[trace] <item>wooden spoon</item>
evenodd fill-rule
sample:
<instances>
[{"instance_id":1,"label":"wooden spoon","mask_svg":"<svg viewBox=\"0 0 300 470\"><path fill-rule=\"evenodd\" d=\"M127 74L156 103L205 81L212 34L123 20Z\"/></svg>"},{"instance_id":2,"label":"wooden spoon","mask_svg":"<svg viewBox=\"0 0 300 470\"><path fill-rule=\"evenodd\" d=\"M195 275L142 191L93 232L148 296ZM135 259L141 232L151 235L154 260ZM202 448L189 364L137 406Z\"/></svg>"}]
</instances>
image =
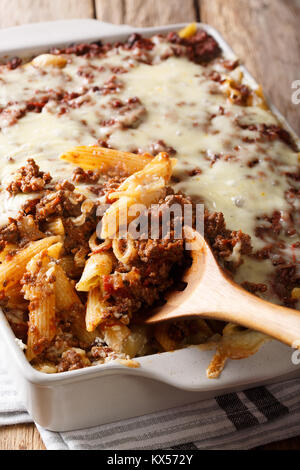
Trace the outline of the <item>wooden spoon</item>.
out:
<instances>
[{"instance_id":1,"label":"wooden spoon","mask_svg":"<svg viewBox=\"0 0 300 470\"><path fill-rule=\"evenodd\" d=\"M181 320L189 318L198 317L209 319L215 319L235 323L254 330L262 332L274 338L291 346L297 347L296 341L300 346L300 311L284 307L265 301L254 295L249 293L226 276L217 263L209 246L199 233L186 226L184 229L186 238L191 241L191 248L192 264L183 277L183 281L188 284L183 292L173 291L168 295L166 304L152 311L151 316L145 320L146 325L169 320Z\"/></svg>"}]
</instances>

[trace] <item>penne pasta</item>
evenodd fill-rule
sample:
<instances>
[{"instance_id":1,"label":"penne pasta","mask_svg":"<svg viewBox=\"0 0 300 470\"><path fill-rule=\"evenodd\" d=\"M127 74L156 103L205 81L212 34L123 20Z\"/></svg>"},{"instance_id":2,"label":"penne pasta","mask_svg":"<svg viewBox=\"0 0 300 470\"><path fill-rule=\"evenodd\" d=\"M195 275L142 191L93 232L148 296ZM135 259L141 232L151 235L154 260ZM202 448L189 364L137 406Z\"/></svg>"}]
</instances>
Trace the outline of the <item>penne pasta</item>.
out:
<instances>
[{"instance_id":1,"label":"penne pasta","mask_svg":"<svg viewBox=\"0 0 300 470\"><path fill-rule=\"evenodd\" d=\"M164 153L160 153L146 166L140 171L130 176L119 186L118 190L110 194L110 199L115 201L106 211L102 219L101 238L105 239L114 237L122 225L128 224L137 217L137 214L130 214L129 209L134 205L142 205L148 208L152 203L156 203L162 196L164 192L166 184L169 182L176 160L169 158L168 154Z\"/></svg>"},{"instance_id":2,"label":"penne pasta","mask_svg":"<svg viewBox=\"0 0 300 470\"><path fill-rule=\"evenodd\" d=\"M194 23L191 23L184 28L182 29L178 32L178 36L183 39L187 39L195 35L197 31L197 25L194 21Z\"/></svg>"},{"instance_id":3,"label":"penne pasta","mask_svg":"<svg viewBox=\"0 0 300 470\"><path fill-rule=\"evenodd\" d=\"M104 339L107 344L110 348L118 353L123 353L126 341L130 335L130 329L125 325L120 322L116 321L112 324L109 322L103 324L102 330L104 335Z\"/></svg>"},{"instance_id":4,"label":"penne pasta","mask_svg":"<svg viewBox=\"0 0 300 470\"><path fill-rule=\"evenodd\" d=\"M36 356L40 354L50 343L56 333L55 295L55 277L56 265L50 259L45 251L39 255L35 256L27 266L27 271L30 276L25 278L23 289L25 299L29 300L29 320L28 337L26 355L29 362Z\"/></svg>"},{"instance_id":5,"label":"penne pasta","mask_svg":"<svg viewBox=\"0 0 300 470\"><path fill-rule=\"evenodd\" d=\"M12 243L6 243L4 247L0 253L0 263L2 263L4 262L6 258L9 253L13 253L16 249L17 251L17 245L16 245Z\"/></svg>"},{"instance_id":6,"label":"penne pasta","mask_svg":"<svg viewBox=\"0 0 300 470\"><path fill-rule=\"evenodd\" d=\"M66 275L64 271L60 265L56 265L56 291L55 289L56 296L56 305L57 309L61 311L70 309L75 303L81 304L80 300L73 285Z\"/></svg>"},{"instance_id":7,"label":"penne pasta","mask_svg":"<svg viewBox=\"0 0 300 470\"><path fill-rule=\"evenodd\" d=\"M50 232L54 235L59 235L63 236L65 235L65 231L63 223L61 218L59 217L57 218L56 218L52 221L47 223L46 228L46 230Z\"/></svg>"},{"instance_id":8,"label":"penne pasta","mask_svg":"<svg viewBox=\"0 0 300 470\"><path fill-rule=\"evenodd\" d=\"M146 153L141 155L127 152L100 147L95 145L96 146L80 146L74 148L60 156L60 158L80 167L84 169L96 170L96 169L100 170L104 173L110 170L115 170L117 169L128 174L132 174L142 169L153 159L152 155Z\"/></svg>"},{"instance_id":9,"label":"penne pasta","mask_svg":"<svg viewBox=\"0 0 300 470\"><path fill-rule=\"evenodd\" d=\"M59 259L63 248L63 243L62 245L61 241L50 246L47 250L48 255L53 258L55 259Z\"/></svg>"},{"instance_id":10,"label":"penne pasta","mask_svg":"<svg viewBox=\"0 0 300 470\"><path fill-rule=\"evenodd\" d=\"M89 290L88 297L86 313L86 327L88 332L94 331L100 323L107 319L107 311L108 303L104 301L100 285Z\"/></svg>"},{"instance_id":11,"label":"penne pasta","mask_svg":"<svg viewBox=\"0 0 300 470\"><path fill-rule=\"evenodd\" d=\"M43 250L49 247L60 240L60 236L52 236L31 243L26 247L20 250L8 261L4 261L0 266L0 290L6 290L16 285L21 279L25 271L27 263L37 254Z\"/></svg>"},{"instance_id":12,"label":"penne pasta","mask_svg":"<svg viewBox=\"0 0 300 470\"><path fill-rule=\"evenodd\" d=\"M148 332L147 327L134 325L130 329L130 333L123 343L123 352L127 355L132 358L137 356L143 356L146 351L147 344L148 340Z\"/></svg>"},{"instance_id":13,"label":"penne pasta","mask_svg":"<svg viewBox=\"0 0 300 470\"><path fill-rule=\"evenodd\" d=\"M67 63L67 59L60 55L48 54L41 54L33 59L30 63L30 65L37 67L43 68L51 66L54 67L63 68L65 67Z\"/></svg>"},{"instance_id":14,"label":"penne pasta","mask_svg":"<svg viewBox=\"0 0 300 470\"><path fill-rule=\"evenodd\" d=\"M6 304L7 307L11 309L16 309L25 311L28 307L28 303L24 297L21 290L22 288L19 282L15 285L9 289L5 292Z\"/></svg>"},{"instance_id":15,"label":"penne pasta","mask_svg":"<svg viewBox=\"0 0 300 470\"><path fill-rule=\"evenodd\" d=\"M69 279L60 265L56 265L56 287L55 291L56 301L56 309L62 312L66 312L67 316L66 320L71 319L72 327L75 335L82 341L91 345L98 335L98 332L93 333L86 331L85 324L84 313L81 302L72 283ZM74 311L73 315L70 314Z\"/></svg>"},{"instance_id":16,"label":"penne pasta","mask_svg":"<svg viewBox=\"0 0 300 470\"><path fill-rule=\"evenodd\" d=\"M96 287L99 283L102 275L107 275L111 273L113 266L114 261L112 253L96 253L91 256L86 263L80 281L77 283L76 288L79 291L84 291L88 292L91 288Z\"/></svg>"}]
</instances>

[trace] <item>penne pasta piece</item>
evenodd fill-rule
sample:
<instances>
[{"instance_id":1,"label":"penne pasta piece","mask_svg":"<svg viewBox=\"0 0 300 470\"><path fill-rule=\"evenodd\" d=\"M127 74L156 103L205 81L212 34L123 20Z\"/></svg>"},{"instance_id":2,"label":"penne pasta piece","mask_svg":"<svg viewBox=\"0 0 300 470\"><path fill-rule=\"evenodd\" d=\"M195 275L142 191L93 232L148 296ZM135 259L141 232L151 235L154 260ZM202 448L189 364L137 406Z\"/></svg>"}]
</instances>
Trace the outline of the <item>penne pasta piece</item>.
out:
<instances>
[{"instance_id":1,"label":"penne pasta piece","mask_svg":"<svg viewBox=\"0 0 300 470\"><path fill-rule=\"evenodd\" d=\"M77 283L76 288L79 291L84 291L88 292L91 288L96 287L99 283L102 275L107 275L111 273L113 266L114 259L112 253L96 253L91 256L86 263L80 281Z\"/></svg>"},{"instance_id":2,"label":"penne pasta piece","mask_svg":"<svg viewBox=\"0 0 300 470\"><path fill-rule=\"evenodd\" d=\"M242 79L243 81L243 74L244 73L240 72L240 76L235 80L230 76L225 79L223 85L229 100L233 104L245 106L250 106L253 104L253 100L254 94L258 100L259 95L252 92L247 95L243 95L242 90L243 84Z\"/></svg>"},{"instance_id":3,"label":"penne pasta piece","mask_svg":"<svg viewBox=\"0 0 300 470\"><path fill-rule=\"evenodd\" d=\"M104 173L110 170L118 169L129 174L131 174L142 169L153 159L152 155L146 153L141 155L106 148L97 146L80 146L72 149L68 152L64 153L60 158L76 165L84 169L96 170L96 169L100 170Z\"/></svg>"},{"instance_id":4,"label":"penne pasta piece","mask_svg":"<svg viewBox=\"0 0 300 470\"><path fill-rule=\"evenodd\" d=\"M295 300L299 300L300 298L300 289L299 287L295 287L295 289L294 287L291 293L291 298Z\"/></svg>"},{"instance_id":5,"label":"penne pasta piece","mask_svg":"<svg viewBox=\"0 0 300 470\"><path fill-rule=\"evenodd\" d=\"M270 109L263 91L263 89L262 85L259 85L255 92L256 97L258 97L259 101L258 105L263 109L265 110L269 110ZM256 104L255 102L252 104Z\"/></svg>"},{"instance_id":6,"label":"penne pasta piece","mask_svg":"<svg viewBox=\"0 0 300 470\"><path fill-rule=\"evenodd\" d=\"M56 306L57 310L67 313L67 320L71 320L72 328L75 335L82 341L88 344L93 343L99 334L98 332L92 333L87 331L85 325L84 310L81 302L72 283L63 270L60 265L56 265L56 287L55 291L56 301ZM72 311L74 315L71 315Z\"/></svg>"},{"instance_id":7,"label":"penne pasta piece","mask_svg":"<svg viewBox=\"0 0 300 470\"><path fill-rule=\"evenodd\" d=\"M194 21L193 23L191 23L184 28L182 29L178 32L178 36L183 39L187 39L195 35L197 31L197 25Z\"/></svg>"},{"instance_id":8,"label":"penne pasta piece","mask_svg":"<svg viewBox=\"0 0 300 470\"><path fill-rule=\"evenodd\" d=\"M108 346L114 351L118 353L123 353L126 341L130 335L130 329L125 325L118 321L114 321L114 323L109 322L105 323L101 327L101 331L102 329L104 335L104 339Z\"/></svg>"},{"instance_id":9,"label":"penne pasta piece","mask_svg":"<svg viewBox=\"0 0 300 470\"><path fill-rule=\"evenodd\" d=\"M87 304L86 315L86 327L88 332L92 332L96 329L98 325L107 319L107 311L108 303L103 300L103 296L100 285L93 288L89 291Z\"/></svg>"},{"instance_id":10,"label":"penne pasta piece","mask_svg":"<svg viewBox=\"0 0 300 470\"><path fill-rule=\"evenodd\" d=\"M29 319L28 336L26 356L29 361L41 353L50 343L56 333L55 295L55 275L56 267L47 254L44 252L35 257L27 266L27 272L31 275L27 278L26 276L23 286L24 298L30 301L29 306Z\"/></svg>"},{"instance_id":11,"label":"penne pasta piece","mask_svg":"<svg viewBox=\"0 0 300 470\"><path fill-rule=\"evenodd\" d=\"M0 290L6 290L16 285L21 279L25 271L27 263L37 254L43 250L49 247L53 244L61 240L60 236L52 236L31 243L26 247L20 250L8 261L4 261L0 266Z\"/></svg>"},{"instance_id":12,"label":"penne pasta piece","mask_svg":"<svg viewBox=\"0 0 300 470\"><path fill-rule=\"evenodd\" d=\"M4 247L0 253L0 263L4 262L7 255L11 252L13 253L16 249L17 251L17 245L16 245L12 243L6 243Z\"/></svg>"},{"instance_id":13,"label":"penne pasta piece","mask_svg":"<svg viewBox=\"0 0 300 470\"><path fill-rule=\"evenodd\" d=\"M165 185L168 183L171 177L173 168L176 164L176 159L170 158L168 154L164 152L162 152L155 157L141 170L135 173L129 177L119 186L118 190L114 192L110 195L110 199L118 199L125 193L132 194L137 200L137 202L142 202L145 196L145 192L150 191L156 184L161 177Z\"/></svg>"},{"instance_id":14,"label":"penne pasta piece","mask_svg":"<svg viewBox=\"0 0 300 470\"><path fill-rule=\"evenodd\" d=\"M143 356L146 351L147 345L149 338L149 329L144 326L133 325L130 329L130 334L123 343L123 352L127 355L132 358L137 356Z\"/></svg>"},{"instance_id":15,"label":"penne pasta piece","mask_svg":"<svg viewBox=\"0 0 300 470\"><path fill-rule=\"evenodd\" d=\"M50 246L47 250L48 255L53 258L55 259L59 259L63 246L62 242L58 242Z\"/></svg>"},{"instance_id":16,"label":"penne pasta piece","mask_svg":"<svg viewBox=\"0 0 300 470\"><path fill-rule=\"evenodd\" d=\"M43 68L51 66L54 67L63 68L65 67L67 63L67 59L62 56L63 55L45 54L41 54L33 59L30 63L25 65L34 65L32 66Z\"/></svg>"},{"instance_id":17,"label":"penne pasta piece","mask_svg":"<svg viewBox=\"0 0 300 470\"><path fill-rule=\"evenodd\" d=\"M65 235L65 231L63 223L61 218L59 216L52 221L47 223L46 227L46 231L48 231L52 233L54 235L59 235L63 236Z\"/></svg>"},{"instance_id":18,"label":"penne pasta piece","mask_svg":"<svg viewBox=\"0 0 300 470\"><path fill-rule=\"evenodd\" d=\"M28 303L24 297L21 290L22 288L19 282L15 285L6 291L5 294L6 302L7 300L6 306L11 309L16 309L20 310L27 311L28 305Z\"/></svg>"},{"instance_id":19,"label":"penne pasta piece","mask_svg":"<svg viewBox=\"0 0 300 470\"><path fill-rule=\"evenodd\" d=\"M57 309L61 311L70 309L73 305L77 303L82 304L77 294L74 286L68 278L60 265L57 265L56 274L56 305Z\"/></svg>"},{"instance_id":20,"label":"penne pasta piece","mask_svg":"<svg viewBox=\"0 0 300 470\"><path fill-rule=\"evenodd\" d=\"M156 203L162 197L166 185L169 181L171 177L173 168L176 163L176 159L170 159L167 153L161 153L140 171L135 173L126 179L119 187L117 191L110 194L110 199L115 201L106 211L102 219L101 239L114 238L119 229L124 223L128 224L138 216L135 214L130 216L129 212L130 206L140 204L148 208L152 203Z\"/></svg>"}]
</instances>

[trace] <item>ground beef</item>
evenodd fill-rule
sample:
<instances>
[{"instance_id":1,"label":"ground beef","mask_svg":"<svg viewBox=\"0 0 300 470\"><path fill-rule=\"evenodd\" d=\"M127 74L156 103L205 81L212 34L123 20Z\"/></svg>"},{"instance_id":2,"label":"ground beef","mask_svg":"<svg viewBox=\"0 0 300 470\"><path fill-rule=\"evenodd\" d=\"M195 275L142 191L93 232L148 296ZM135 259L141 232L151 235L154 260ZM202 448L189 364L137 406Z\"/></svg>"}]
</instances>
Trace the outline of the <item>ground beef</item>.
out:
<instances>
[{"instance_id":1,"label":"ground beef","mask_svg":"<svg viewBox=\"0 0 300 470\"><path fill-rule=\"evenodd\" d=\"M242 106L247 106L249 101L249 99L252 93L250 89L247 85L234 82L234 89L238 91L238 93L232 93L231 97L230 98L234 104Z\"/></svg>"},{"instance_id":2,"label":"ground beef","mask_svg":"<svg viewBox=\"0 0 300 470\"><path fill-rule=\"evenodd\" d=\"M100 171L84 170L79 167L74 170L72 178L74 182L79 183L95 183L99 180L101 173Z\"/></svg>"},{"instance_id":3,"label":"ground beef","mask_svg":"<svg viewBox=\"0 0 300 470\"><path fill-rule=\"evenodd\" d=\"M268 288L266 284L259 283L255 283L246 281L241 284L243 288L245 288L248 292L253 293L253 294L266 292Z\"/></svg>"},{"instance_id":4,"label":"ground beef","mask_svg":"<svg viewBox=\"0 0 300 470\"><path fill-rule=\"evenodd\" d=\"M264 142L273 141L279 139L290 147L293 151L297 152L299 151L298 147L293 138L291 134L285 129L278 125L254 124L241 124L237 119L237 123L240 128L249 130L250 131L254 131L259 133L259 136L252 138L247 136L243 140L246 142Z\"/></svg>"},{"instance_id":5,"label":"ground beef","mask_svg":"<svg viewBox=\"0 0 300 470\"><path fill-rule=\"evenodd\" d=\"M250 236L240 231L232 231L227 229L226 226L223 214L216 212L212 213L205 209L204 218L205 236L213 251L218 260L225 264L226 267L233 269L238 266L233 264L228 265L225 259L229 257L237 243L240 243L240 255L250 255L252 251L251 240Z\"/></svg>"},{"instance_id":6,"label":"ground beef","mask_svg":"<svg viewBox=\"0 0 300 470\"><path fill-rule=\"evenodd\" d=\"M150 145L150 153L155 156L156 155L162 152L165 152L172 156L176 155L177 151L172 147L167 145L163 140L160 140Z\"/></svg>"},{"instance_id":7,"label":"ground beef","mask_svg":"<svg viewBox=\"0 0 300 470\"><path fill-rule=\"evenodd\" d=\"M45 187L52 179L49 173L42 172L38 166L33 159L28 159L26 165L18 170L17 171L12 182L8 186L6 189L12 194L16 194L21 192L24 193L38 192L42 191Z\"/></svg>"},{"instance_id":8,"label":"ground beef","mask_svg":"<svg viewBox=\"0 0 300 470\"><path fill-rule=\"evenodd\" d=\"M216 58L221 54L221 50L218 44L212 36L202 30L198 30L196 34L189 38L181 38L176 32L172 32L167 35L167 40L174 44L181 45L186 47L186 54L191 61L201 64L205 64Z\"/></svg>"},{"instance_id":9,"label":"ground beef","mask_svg":"<svg viewBox=\"0 0 300 470\"><path fill-rule=\"evenodd\" d=\"M136 253L134 258L130 260L129 264L124 264L119 261L113 274L104 277L103 288L104 295L109 305L106 311L107 316L114 316L121 319L138 311L143 307L148 308L156 302L161 300L164 292L173 285L181 278L182 270L189 265L190 261L189 253L185 249L185 243L183 238L176 238L175 228L178 223L183 224L183 216L171 217L170 226L162 239L163 229L162 225L164 213L175 204L180 204L182 208L186 204L191 204L190 200L179 194L175 195L170 188L166 197L159 201L158 207L153 207L146 211L143 217L149 221L148 239L144 237L145 233L140 233L140 238L134 240ZM150 222L158 222L159 238L151 238L151 227ZM120 247L124 244L126 249L126 240L120 242Z\"/></svg>"},{"instance_id":10,"label":"ground beef","mask_svg":"<svg viewBox=\"0 0 300 470\"><path fill-rule=\"evenodd\" d=\"M24 214L20 213L16 219L9 219L9 223L7 225L0 229L0 242L4 242L12 243L17 244L22 247L29 242L32 241L38 240L45 237L45 233L41 232L38 224L32 215L25 216ZM1 248L4 248L5 244L4 243Z\"/></svg>"},{"instance_id":11,"label":"ground beef","mask_svg":"<svg viewBox=\"0 0 300 470\"><path fill-rule=\"evenodd\" d=\"M112 108L115 118L110 120L112 125L118 123L123 129L130 128L137 128L142 121L146 114L146 109L138 97L134 97L123 101L119 99L114 99L110 101L109 106Z\"/></svg>"},{"instance_id":12,"label":"ground beef","mask_svg":"<svg viewBox=\"0 0 300 470\"><path fill-rule=\"evenodd\" d=\"M14 102L16 103L8 103L5 107L1 108L0 109L0 125L1 129L12 126L17 123L18 119L22 118L26 113L26 104L20 103Z\"/></svg>"},{"instance_id":13,"label":"ground beef","mask_svg":"<svg viewBox=\"0 0 300 470\"><path fill-rule=\"evenodd\" d=\"M270 125L262 124L259 128L261 134L263 138L265 138L270 141L270 140L274 140L279 139L281 140L289 146L296 152L298 151L298 147L295 142L291 135L287 130L282 128L281 126L275 125Z\"/></svg>"},{"instance_id":14,"label":"ground beef","mask_svg":"<svg viewBox=\"0 0 300 470\"><path fill-rule=\"evenodd\" d=\"M115 171L116 169L113 169L111 173L113 174L99 184L94 186L92 186L88 189L92 192L98 196L108 195L112 192L116 190L117 190L120 185L126 178L126 176L114 176ZM122 169L117 169L119 173L123 174L122 173ZM108 174L110 173L108 170Z\"/></svg>"},{"instance_id":15,"label":"ground beef","mask_svg":"<svg viewBox=\"0 0 300 470\"><path fill-rule=\"evenodd\" d=\"M154 44L151 39L142 37L139 33L134 33L129 36L129 37L125 46L125 48L130 49L137 48L141 49L152 50L154 46Z\"/></svg>"},{"instance_id":16,"label":"ground beef","mask_svg":"<svg viewBox=\"0 0 300 470\"><path fill-rule=\"evenodd\" d=\"M283 232L285 235L290 236L295 235L296 231L296 225L293 219L293 214L287 211L283 212L278 211L274 211L271 216L264 215L257 218L260 224L256 227L255 232L256 236L264 240L265 237L270 238L277 240L279 235Z\"/></svg>"},{"instance_id":17,"label":"ground beef","mask_svg":"<svg viewBox=\"0 0 300 470\"><path fill-rule=\"evenodd\" d=\"M93 360L97 360L104 359L110 355L113 354L113 350L109 347L105 345L96 345L98 346L93 346L91 349L89 357Z\"/></svg>"},{"instance_id":18,"label":"ground beef","mask_svg":"<svg viewBox=\"0 0 300 470\"><path fill-rule=\"evenodd\" d=\"M197 167L192 170L190 170L187 172L188 176L196 176L202 174L202 170L198 167Z\"/></svg>"},{"instance_id":19,"label":"ground beef","mask_svg":"<svg viewBox=\"0 0 300 470\"><path fill-rule=\"evenodd\" d=\"M100 93L104 95L116 93L120 92L123 87L123 83L120 81L118 79L116 75L114 75L111 77L105 82L103 84L97 91L102 92Z\"/></svg>"},{"instance_id":20,"label":"ground beef","mask_svg":"<svg viewBox=\"0 0 300 470\"><path fill-rule=\"evenodd\" d=\"M18 57L14 57L10 59L9 60L6 65L8 69L13 70L19 67L22 63L22 59Z\"/></svg>"},{"instance_id":21,"label":"ground beef","mask_svg":"<svg viewBox=\"0 0 300 470\"><path fill-rule=\"evenodd\" d=\"M69 218L63 220L65 231L65 241L64 246L67 253L72 252L74 255L79 249L86 248L86 255L90 250L88 247L88 243L89 239L96 228L97 222L95 217L88 217L82 225L76 226L73 221Z\"/></svg>"},{"instance_id":22,"label":"ground beef","mask_svg":"<svg viewBox=\"0 0 300 470\"><path fill-rule=\"evenodd\" d=\"M84 363L81 355L73 349L71 349L63 353L63 354L61 359L58 365L58 372L64 372L83 368L85 365Z\"/></svg>"},{"instance_id":23,"label":"ground beef","mask_svg":"<svg viewBox=\"0 0 300 470\"><path fill-rule=\"evenodd\" d=\"M94 43L88 44L85 43L77 44L64 48L52 48L50 53L55 55L68 54L74 54L78 56L83 56L94 57L106 52L112 47L108 44L102 45L101 41L99 41Z\"/></svg>"},{"instance_id":24,"label":"ground beef","mask_svg":"<svg viewBox=\"0 0 300 470\"><path fill-rule=\"evenodd\" d=\"M15 219L9 218L9 223L0 229L0 241L2 242L17 243L18 241L19 236L17 223Z\"/></svg>"},{"instance_id":25,"label":"ground beef","mask_svg":"<svg viewBox=\"0 0 300 470\"><path fill-rule=\"evenodd\" d=\"M56 216L71 217L78 217L81 213L81 207L82 203L86 198L82 195L69 190L63 190L61 189L57 191L50 191L44 196L41 199L35 207L35 216L38 221L48 220L52 217Z\"/></svg>"},{"instance_id":26,"label":"ground beef","mask_svg":"<svg viewBox=\"0 0 300 470\"><path fill-rule=\"evenodd\" d=\"M291 293L294 287L300 287L300 277L298 269L296 264L292 264L277 267L275 271L275 275L272 284L272 288L279 298L286 305L292 307L295 305L296 301L297 300L291 299Z\"/></svg>"},{"instance_id":27,"label":"ground beef","mask_svg":"<svg viewBox=\"0 0 300 470\"><path fill-rule=\"evenodd\" d=\"M18 232L18 241L20 248L29 242L38 240L44 238L46 235L41 231L37 222L32 215L24 216L23 214L19 214L16 220Z\"/></svg>"}]
</instances>

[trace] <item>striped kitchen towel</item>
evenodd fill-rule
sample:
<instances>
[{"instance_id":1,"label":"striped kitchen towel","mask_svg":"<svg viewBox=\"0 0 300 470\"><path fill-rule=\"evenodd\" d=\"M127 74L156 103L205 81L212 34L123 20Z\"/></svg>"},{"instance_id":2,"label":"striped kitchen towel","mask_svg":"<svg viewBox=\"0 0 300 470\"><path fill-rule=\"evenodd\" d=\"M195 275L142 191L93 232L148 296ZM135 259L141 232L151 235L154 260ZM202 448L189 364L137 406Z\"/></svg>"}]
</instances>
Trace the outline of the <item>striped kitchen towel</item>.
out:
<instances>
[{"instance_id":1,"label":"striped kitchen towel","mask_svg":"<svg viewBox=\"0 0 300 470\"><path fill-rule=\"evenodd\" d=\"M286 382L263 387L254 388L243 392L226 394L215 399L211 399L180 407L144 416L82 430L59 433L48 431L38 426L42 438L47 448L53 450L87 450L91 449L108 450L158 450L162 449L181 450L212 449L249 449L266 443L300 435L300 378ZM0 425L8 425L19 423L31 422L31 419L24 409L12 384L5 371L0 364Z\"/></svg>"}]
</instances>

